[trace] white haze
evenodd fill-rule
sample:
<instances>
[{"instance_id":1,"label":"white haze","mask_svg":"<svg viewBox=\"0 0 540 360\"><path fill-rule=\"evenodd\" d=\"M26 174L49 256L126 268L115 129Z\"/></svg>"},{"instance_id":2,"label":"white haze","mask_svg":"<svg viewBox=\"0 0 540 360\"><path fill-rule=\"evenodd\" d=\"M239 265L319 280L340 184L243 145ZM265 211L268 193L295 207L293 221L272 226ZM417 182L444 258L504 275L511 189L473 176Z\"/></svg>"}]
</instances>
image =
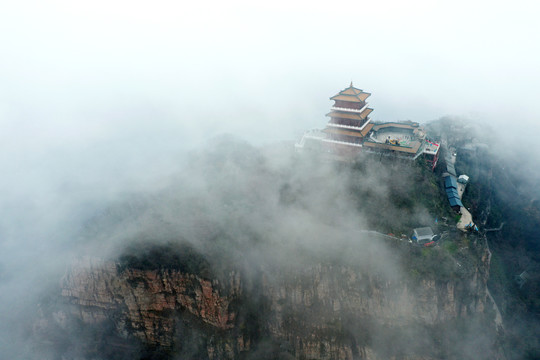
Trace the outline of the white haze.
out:
<instances>
[{"instance_id":1,"label":"white haze","mask_svg":"<svg viewBox=\"0 0 540 360\"><path fill-rule=\"evenodd\" d=\"M384 121L409 119L423 123L446 115L468 117L504 129L506 139L518 138L529 152L537 157L540 142L538 123L539 114L540 54L538 6L534 1L345 1L335 2L171 1L19 1L0 3L0 266L1 294L14 293L9 299L20 299L51 270L64 264L81 224L98 209L132 191L159 190L168 175L176 173L191 154L222 133L233 133L256 146L276 141L297 139L305 129L324 126L330 102L327 98L354 81L354 85L372 93L373 119ZM3 302L1 316L20 309L10 302Z\"/></svg>"}]
</instances>

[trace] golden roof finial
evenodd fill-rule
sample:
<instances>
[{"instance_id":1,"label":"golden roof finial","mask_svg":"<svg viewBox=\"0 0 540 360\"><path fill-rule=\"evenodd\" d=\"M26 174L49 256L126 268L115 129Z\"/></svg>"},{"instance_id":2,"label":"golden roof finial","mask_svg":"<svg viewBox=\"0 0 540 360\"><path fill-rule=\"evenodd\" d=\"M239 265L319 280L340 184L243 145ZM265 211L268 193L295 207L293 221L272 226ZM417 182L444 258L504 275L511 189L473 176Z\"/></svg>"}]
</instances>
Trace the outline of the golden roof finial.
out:
<instances>
[{"instance_id":1,"label":"golden roof finial","mask_svg":"<svg viewBox=\"0 0 540 360\"><path fill-rule=\"evenodd\" d=\"M351 79L350 88L353 88L353 82Z\"/></svg>"}]
</instances>

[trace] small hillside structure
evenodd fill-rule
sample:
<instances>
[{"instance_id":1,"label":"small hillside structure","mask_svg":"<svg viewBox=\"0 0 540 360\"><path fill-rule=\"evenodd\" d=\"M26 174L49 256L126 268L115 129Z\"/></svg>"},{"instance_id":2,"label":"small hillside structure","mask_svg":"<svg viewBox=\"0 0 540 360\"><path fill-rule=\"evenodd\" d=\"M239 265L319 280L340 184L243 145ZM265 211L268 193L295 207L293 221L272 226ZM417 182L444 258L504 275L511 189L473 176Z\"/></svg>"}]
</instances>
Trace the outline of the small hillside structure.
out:
<instances>
[{"instance_id":1,"label":"small hillside structure","mask_svg":"<svg viewBox=\"0 0 540 360\"><path fill-rule=\"evenodd\" d=\"M457 181L455 176L448 176L446 177L445 178L445 188L448 189L457 189Z\"/></svg>"},{"instance_id":2,"label":"small hillside structure","mask_svg":"<svg viewBox=\"0 0 540 360\"><path fill-rule=\"evenodd\" d=\"M528 275L527 271L524 271L520 274L515 276L515 280L521 289L530 278L529 273Z\"/></svg>"},{"instance_id":3,"label":"small hillside structure","mask_svg":"<svg viewBox=\"0 0 540 360\"><path fill-rule=\"evenodd\" d=\"M424 244L432 241L435 236L435 235L430 227L424 227L420 228L416 228L413 230L413 234L412 239L418 243L419 244Z\"/></svg>"},{"instance_id":4,"label":"small hillside structure","mask_svg":"<svg viewBox=\"0 0 540 360\"><path fill-rule=\"evenodd\" d=\"M457 181L462 184L467 184L469 180L469 176L468 176L464 174L463 174L459 176Z\"/></svg>"},{"instance_id":5,"label":"small hillside structure","mask_svg":"<svg viewBox=\"0 0 540 360\"><path fill-rule=\"evenodd\" d=\"M454 165L454 160L451 154L449 153L447 153L444 159L445 165L446 165L445 169L445 173L446 177L448 175L457 176L457 174Z\"/></svg>"},{"instance_id":6,"label":"small hillside structure","mask_svg":"<svg viewBox=\"0 0 540 360\"><path fill-rule=\"evenodd\" d=\"M463 206L459 192L458 188L459 190L457 179L454 175L446 174L446 177L444 177L444 181L445 191L447 195L448 200L452 209L456 212L460 212L460 211Z\"/></svg>"}]
</instances>

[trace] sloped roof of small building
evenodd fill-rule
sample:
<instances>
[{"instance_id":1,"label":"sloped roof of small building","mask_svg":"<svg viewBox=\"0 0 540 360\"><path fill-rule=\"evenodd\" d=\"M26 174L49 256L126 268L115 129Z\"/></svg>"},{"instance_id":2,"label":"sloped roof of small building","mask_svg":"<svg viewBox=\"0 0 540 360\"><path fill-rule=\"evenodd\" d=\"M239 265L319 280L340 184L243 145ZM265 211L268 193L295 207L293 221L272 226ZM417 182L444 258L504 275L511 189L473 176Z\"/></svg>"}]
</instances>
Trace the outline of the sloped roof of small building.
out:
<instances>
[{"instance_id":1,"label":"sloped roof of small building","mask_svg":"<svg viewBox=\"0 0 540 360\"><path fill-rule=\"evenodd\" d=\"M457 206L463 207L463 205L460 199L458 198L452 197L448 199L452 207Z\"/></svg>"},{"instance_id":2,"label":"sloped roof of small building","mask_svg":"<svg viewBox=\"0 0 540 360\"><path fill-rule=\"evenodd\" d=\"M450 197L454 197L459 198L459 196L457 190L458 189L452 188L447 188L446 191L447 196L450 198Z\"/></svg>"},{"instance_id":3,"label":"sloped roof of small building","mask_svg":"<svg viewBox=\"0 0 540 360\"><path fill-rule=\"evenodd\" d=\"M464 174L463 174L458 177L458 181L466 183L469 181L469 176L468 176Z\"/></svg>"},{"instance_id":4,"label":"sloped roof of small building","mask_svg":"<svg viewBox=\"0 0 540 360\"><path fill-rule=\"evenodd\" d=\"M449 176L445 178L445 187L448 188L456 188L457 190L457 182L455 176Z\"/></svg>"},{"instance_id":5,"label":"sloped roof of small building","mask_svg":"<svg viewBox=\"0 0 540 360\"><path fill-rule=\"evenodd\" d=\"M423 227L421 228L416 228L413 230L415 234L419 237L427 237L435 235L430 227Z\"/></svg>"}]
</instances>

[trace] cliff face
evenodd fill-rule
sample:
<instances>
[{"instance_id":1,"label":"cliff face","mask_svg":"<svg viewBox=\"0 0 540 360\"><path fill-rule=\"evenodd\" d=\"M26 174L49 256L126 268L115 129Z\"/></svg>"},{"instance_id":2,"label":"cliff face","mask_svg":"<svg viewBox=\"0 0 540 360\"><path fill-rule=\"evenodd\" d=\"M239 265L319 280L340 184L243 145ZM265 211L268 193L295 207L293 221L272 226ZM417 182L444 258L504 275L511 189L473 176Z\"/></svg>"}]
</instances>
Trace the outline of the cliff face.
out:
<instances>
[{"instance_id":1,"label":"cliff face","mask_svg":"<svg viewBox=\"0 0 540 360\"><path fill-rule=\"evenodd\" d=\"M422 359L446 358L452 355L441 349L429 349L428 344L433 341L443 343L445 339L436 339L457 321L466 321L479 315L484 316L487 298L486 286L489 266L489 253L486 249L482 254L477 265L466 279L443 281L425 278L418 281L392 280L380 275L361 271L353 267L322 265L313 266L292 276L277 275L278 281L264 281L264 296L269 302L268 330L272 337L285 340L290 343L297 358L316 359L387 359L391 358ZM500 356L493 352L491 358Z\"/></svg>"},{"instance_id":2,"label":"cliff face","mask_svg":"<svg viewBox=\"0 0 540 360\"><path fill-rule=\"evenodd\" d=\"M432 343L445 343L445 331L453 329L454 323L485 315L487 293L486 288L489 265L487 248L482 254L470 277L463 279L441 281L434 277L416 281L394 280L353 267L318 264L291 273L274 268L249 276L233 271L219 280L204 279L197 275L174 270L153 270L121 269L116 263L86 258L74 263L61 282L62 299L69 305L56 312L53 321L65 327L68 319L76 319L84 324L96 326L107 322L113 324L113 332L120 337L137 339L145 347L166 349L167 354L183 354L185 358L230 359L244 358L250 354L258 358L337 359L431 359L453 356L443 347L433 348Z\"/></svg>"},{"instance_id":3,"label":"cliff face","mask_svg":"<svg viewBox=\"0 0 540 360\"><path fill-rule=\"evenodd\" d=\"M84 258L74 263L62 280L62 296L77 306L71 315L78 316L84 323L98 323L103 321L112 313L121 318L118 330L125 333L128 329L133 335L146 343L168 347L172 346L175 327L174 313L179 310L191 315L214 328L221 330L232 329L234 325L236 313L230 309L231 301L237 298L240 291L240 275L234 272L230 274L227 286L228 295L221 295L217 280L211 281L189 274L173 271L126 269L120 270L115 262L105 262L98 259Z\"/></svg>"}]
</instances>

